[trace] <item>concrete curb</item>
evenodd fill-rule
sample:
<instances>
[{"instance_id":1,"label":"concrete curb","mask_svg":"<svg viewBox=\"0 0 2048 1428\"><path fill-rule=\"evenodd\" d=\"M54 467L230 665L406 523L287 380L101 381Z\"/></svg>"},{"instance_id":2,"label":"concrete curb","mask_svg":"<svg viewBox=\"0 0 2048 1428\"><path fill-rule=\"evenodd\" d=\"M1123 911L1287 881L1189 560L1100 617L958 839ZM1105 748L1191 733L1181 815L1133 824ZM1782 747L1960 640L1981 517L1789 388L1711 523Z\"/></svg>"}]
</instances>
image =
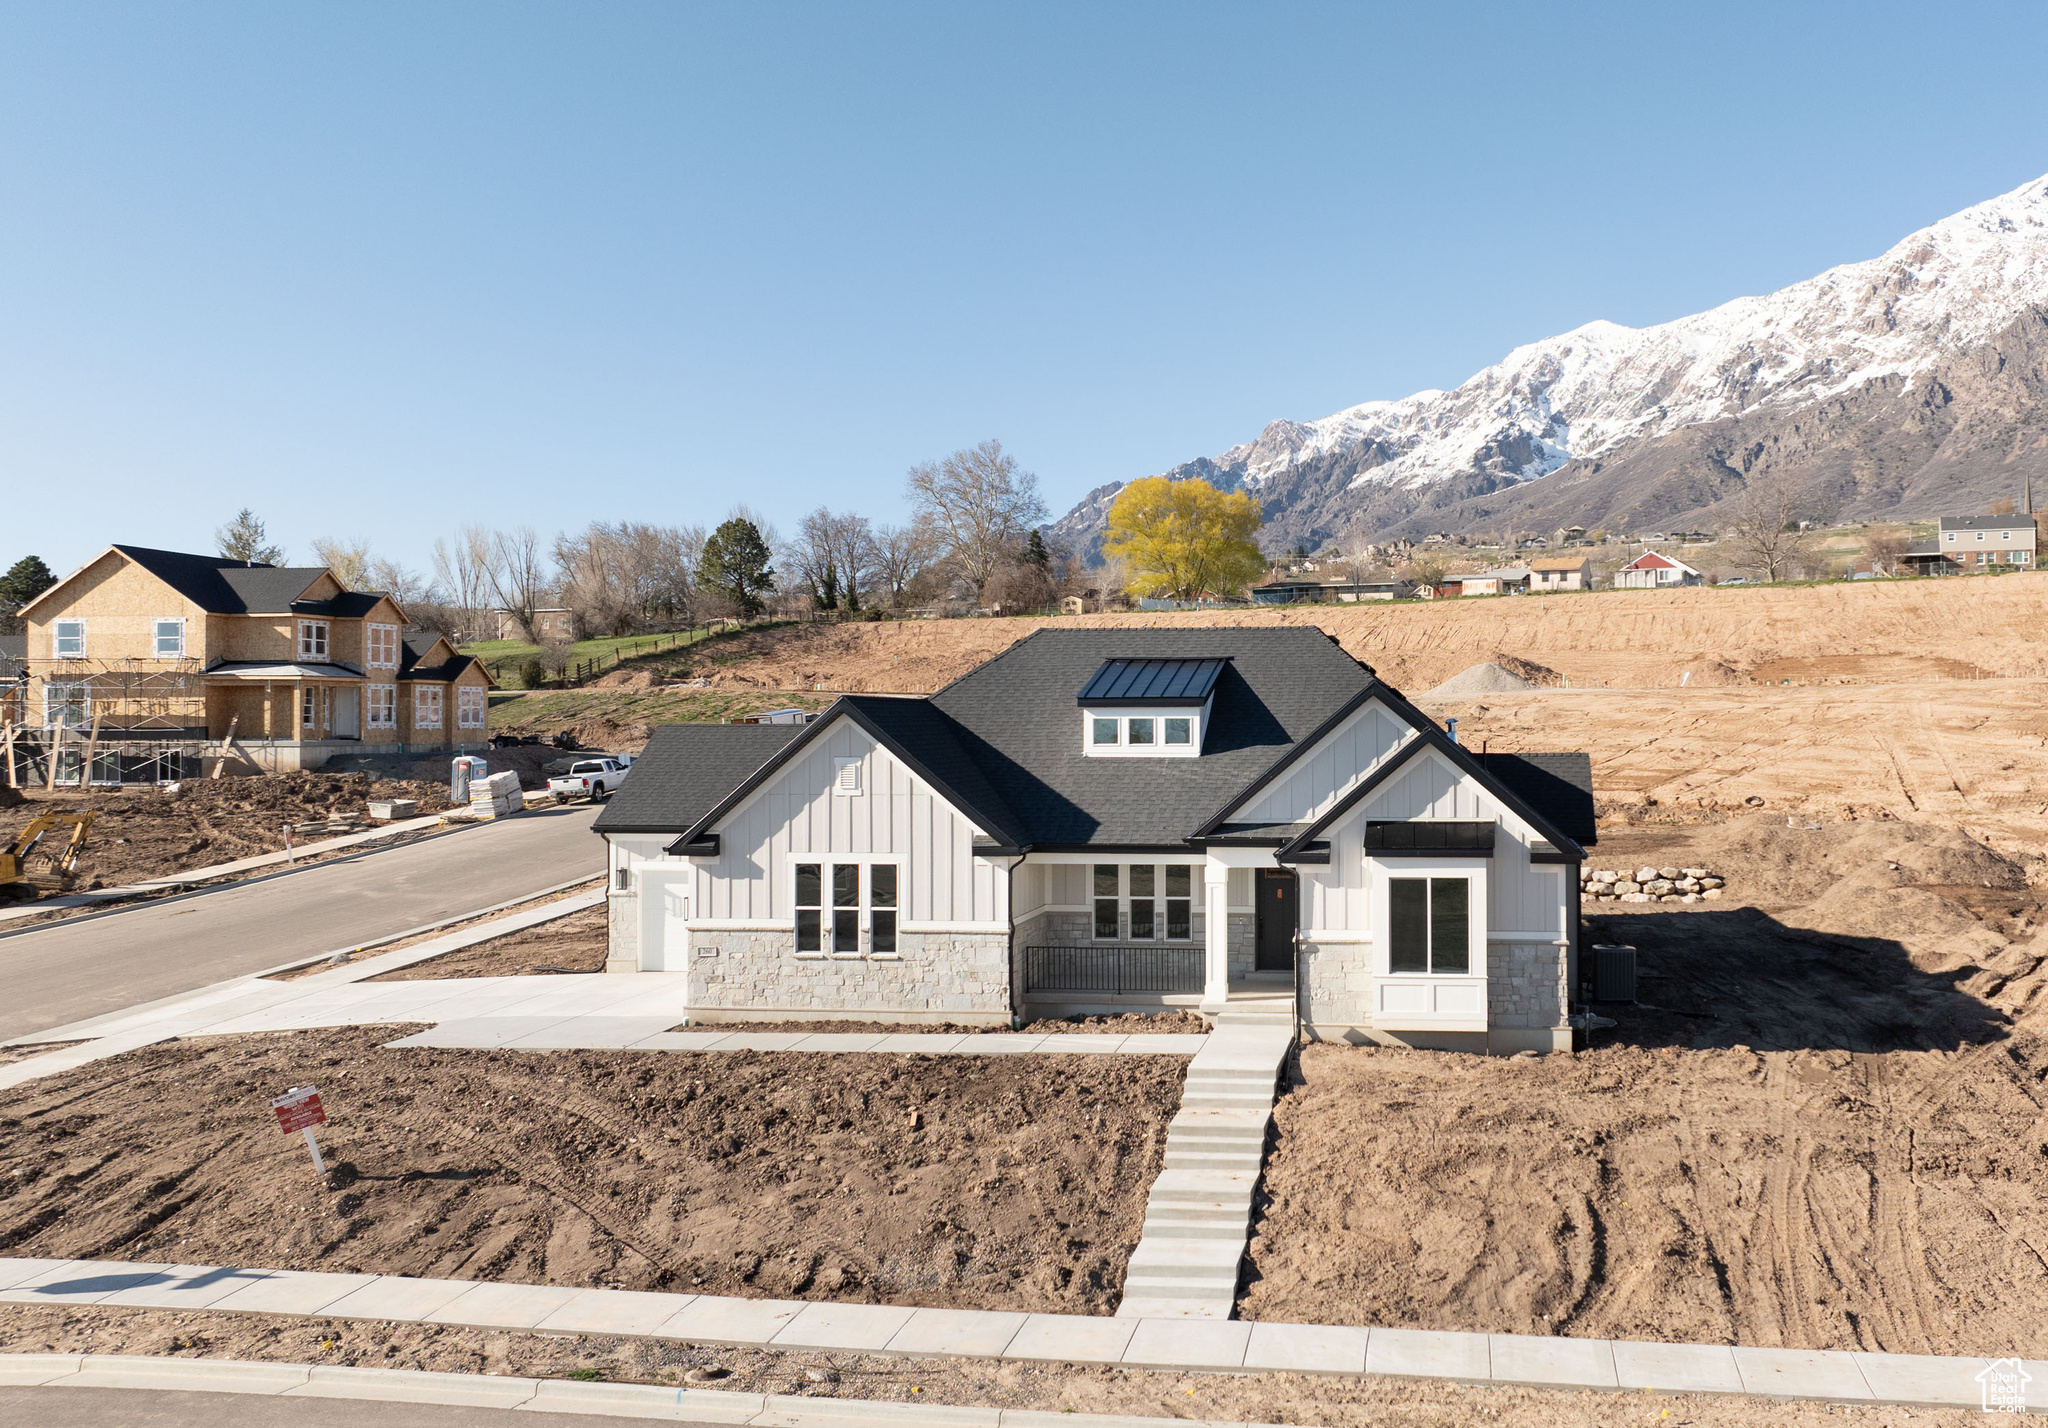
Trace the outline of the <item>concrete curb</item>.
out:
<instances>
[{"instance_id":1,"label":"concrete curb","mask_svg":"<svg viewBox=\"0 0 2048 1428\"><path fill-rule=\"evenodd\" d=\"M82 1354L0 1354L0 1387L82 1387L325 1398L454 1405L632 1418L827 1428L834 1424L916 1424L934 1428L1049 1428L1058 1424L1115 1428L1250 1428L1243 1423L1156 1417L1136 1417L744 1393L631 1384L239 1361Z\"/></svg>"},{"instance_id":2,"label":"concrete curb","mask_svg":"<svg viewBox=\"0 0 2048 1428\"><path fill-rule=\"evenodd\" d=\"M1378 1376L1551 1389L1710 1394L1931 1408L1980 1407L1986 1358L1807 1350L1177 1318L1140 1319L749 1299L365 1275L46 1259L0 1259L0 1303L159 1308L455 1325L522 1332L611 1334L750 1348L1063 1363L1204 1373L1291 1372L1357 1377ZM2028 1360L2028 1411L2048 1412L2048 1362ZM304 1392L323 1392L308 1378ZM797 1399L814 1413L817 1400Z\"/></svg>"}]
</instances>

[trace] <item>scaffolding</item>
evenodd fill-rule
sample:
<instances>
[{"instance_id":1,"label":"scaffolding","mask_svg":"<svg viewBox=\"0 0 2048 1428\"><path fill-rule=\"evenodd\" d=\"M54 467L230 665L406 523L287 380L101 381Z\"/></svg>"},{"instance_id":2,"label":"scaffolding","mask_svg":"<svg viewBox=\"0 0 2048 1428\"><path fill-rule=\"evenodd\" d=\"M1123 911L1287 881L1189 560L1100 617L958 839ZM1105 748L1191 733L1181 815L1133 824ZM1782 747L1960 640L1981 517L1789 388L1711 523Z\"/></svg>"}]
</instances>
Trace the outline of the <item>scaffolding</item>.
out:
<instances>
[{"instance_id":1,"label":"scaffolding","mask_svg":"<svg viewBox=\"0 0 2048 1428\"><path fill-rule=\"evenodd\" d=\"M213 744L208 735L206 692L199 661L132 658L29 660L27 675L1 734L6 766L0 773L13 786L68 786L166 782L196 775Z\"/></svg>"}]
</instances>

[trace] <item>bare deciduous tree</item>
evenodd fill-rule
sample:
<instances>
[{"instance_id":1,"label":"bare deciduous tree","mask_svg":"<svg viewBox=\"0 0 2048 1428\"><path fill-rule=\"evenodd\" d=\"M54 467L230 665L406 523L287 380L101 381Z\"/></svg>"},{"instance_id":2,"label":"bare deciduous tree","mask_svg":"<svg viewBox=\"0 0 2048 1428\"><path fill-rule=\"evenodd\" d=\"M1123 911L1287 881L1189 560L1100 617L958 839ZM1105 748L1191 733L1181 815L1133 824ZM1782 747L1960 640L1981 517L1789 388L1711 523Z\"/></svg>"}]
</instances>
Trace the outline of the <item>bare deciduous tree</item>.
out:
<instances>
[{"instance_id":1,"label":"bare deciduous tree","mask_svg":"<svg viewBox=\"0 0 2048 1428\"><path fill-rule=\"evenodd\" d=\"M1865 548L1874 572L1888 576L1896 575L1910 543L1905 532L1895 528L1880 528L1867 539Z\"/></svg>"},{"instance_id":2,"label":"bare deciduous tree","mask_svg":"<svg viewBox=\"0 0 2048 1428\"><path fill-rule=\"evenodd\" d=\"M1010 559L1011 552L1047 514L1033 475L1023 471L995 440L911 468L906 485L917 523L929 532L941 551L980 596L992 575Z\"/></svg>"},{"instance_id":3,"label":"bare deciduous tree","mask_svg":"<svg viewBox=\"0 0 2048 1428\"><path fill-rule=\"evenodd\" d=\"M436 538L433 557L437 580L456 626L446 632L460 642L497 637L497 630L488 618L491 596L489 572L490 534L480 526L467 526L458 531L452 541L446 537Z\"/></svg>"},{"instance_id":4,"label":"bare deciduous tree","mask_svg":"<svg viewBox=\"0 0 2048 1428\"><path fill-rule=\"evenodd\" d=\"M476 538L483 553L483 568L496 607L510 614L530 641L534 636L534 612L552 596L551 569L537 532L529 526L509 531L486 532L480 527L465 528L465 538Z\"/></svg>"},{"instance_id":5,"label":"bare deciduous tree","mask_svg":"<svg viewBox=\"0 0 2048 1428\"><path fill-rule=\"evenodd\" d=\"M879 526L875 529L873 544L876 586L885 594L892 609L904 603L906 590L931 561L933 543L916 527Z\"/></svg>"},{"instance_id":6,"label":"bare deciduous tree","mask_svg":"<svg viewBox=\"0 0 2048 1428\"><path fill-rule=\"evenodd\" d=\"M784 577L791 577L818 609L860 609L863 590L871 591L878 578L876 544L868 518L850 513L837 514L821 506L801 519L796 534L781 551Z\"/></svg>"},{"instance_id":7,"label":"bare deciduous tree","mask_svg":"<svg viewBox=\"0 0 2048 1428\"><path fill-rule=\"evenodd\" d=\"M560 599L577 613L587 630L619 635L682 627L696 614L696 570L705 537L700 527L660 527L648 524L594 522L582 532L556 537L553 553L560 575Z\"/></svg>"},{"instance_id":8,"label":"bare deciduous tree","mask_svg":"<svg viewBox=\"0 0 2048 1428\"><path fill-rule=\"evenodd\" d=\"M1781 482L1759 479L1750 481L1731 504L1733 519L1724 537L1732 548L1731 563L1773 582L1786 578L1805 561L1807 536L1797 522L1797 504Z\"/></svg>"},{"instance_id":9,"label":"bare deciduous tree","mask_svg":"<svg viewBox=\"0 0 2048 1428\"><path fill-rule=\"evenodd\" d=\"M312 547L317 562L327 567L344 588L353 591L368 589L371 554L369 543L362 539L347 540L325 537L313 540Z\"/></svg>"}]
</instances>

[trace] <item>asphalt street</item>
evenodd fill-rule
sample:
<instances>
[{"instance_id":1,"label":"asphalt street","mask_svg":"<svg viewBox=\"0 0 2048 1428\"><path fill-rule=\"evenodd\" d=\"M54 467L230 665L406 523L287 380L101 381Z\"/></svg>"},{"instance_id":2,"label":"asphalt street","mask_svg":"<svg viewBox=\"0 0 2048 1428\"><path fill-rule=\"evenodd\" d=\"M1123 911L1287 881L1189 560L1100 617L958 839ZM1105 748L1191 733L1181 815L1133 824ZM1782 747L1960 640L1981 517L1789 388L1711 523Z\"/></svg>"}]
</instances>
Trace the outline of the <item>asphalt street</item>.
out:
<instances>
[{"instance_id":1,"label":"asphalt street","mask_svg":"<svg viewBox=\"0 0 2048 1428\"><path fill-rule=\"evenodd\" d=\"M142 1005L303 957L329 952L505 902L604 869L604 844L589 831L598 806L586 803L534 809L521 815L417 842L319 863L306 869L84 919L55 923L0 939L0 1040Z\"/></svg>"},{"instance_id":2,"label":"asphalt street","mask_svg":"<svg viewBox=\"0 0 2048 1428\"><path fill-rule=\"evenodd\" d=\"M45 1386L0 1388L0 1423L47 1428L303 1428L310 1423L331 1422L354 1428L586 1428L626 1421L616 1417L496 1408L416 1404L360 1399L336 1399L135 1389ZM662 1419L685 1428L702 1420Z\"/></svg>"}]
</instances>

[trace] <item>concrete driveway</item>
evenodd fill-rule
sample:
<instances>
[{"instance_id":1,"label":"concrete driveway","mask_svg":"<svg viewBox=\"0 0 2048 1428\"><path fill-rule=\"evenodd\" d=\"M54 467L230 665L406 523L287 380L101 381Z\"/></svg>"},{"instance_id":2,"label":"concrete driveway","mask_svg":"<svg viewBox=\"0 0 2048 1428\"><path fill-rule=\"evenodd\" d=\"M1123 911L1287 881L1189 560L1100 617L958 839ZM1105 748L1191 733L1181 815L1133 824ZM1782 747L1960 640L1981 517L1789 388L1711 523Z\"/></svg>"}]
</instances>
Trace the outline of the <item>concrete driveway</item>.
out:
<instances>
[{"instance_id":1,"label":"concrete driveway","mask_svg":"<svg viewBox=\"0 0 2048 1428\"><path fill-rule=\"evenodd\" d=\"M599 808L586 803L533 809L523 815L409 844L339 859L292 873L0 938L0 981L8 992L0 1008L0 1040L166 999L215 982L493 906L604 869L604 844L588 830Z\"/></svg>"}]
</instances>

